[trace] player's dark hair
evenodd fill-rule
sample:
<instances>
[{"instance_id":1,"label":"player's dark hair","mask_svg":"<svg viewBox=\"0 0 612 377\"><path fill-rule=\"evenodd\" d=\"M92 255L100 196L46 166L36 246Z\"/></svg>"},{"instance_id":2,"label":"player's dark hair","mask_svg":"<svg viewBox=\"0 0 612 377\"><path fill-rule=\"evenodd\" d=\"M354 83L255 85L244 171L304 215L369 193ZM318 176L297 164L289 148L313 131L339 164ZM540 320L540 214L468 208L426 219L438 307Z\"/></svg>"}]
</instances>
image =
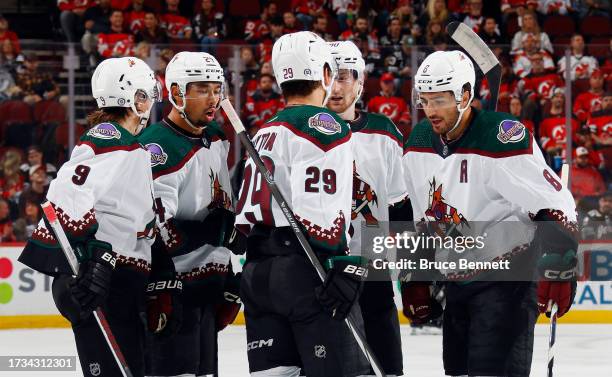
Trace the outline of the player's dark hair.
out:
<instances>
[{"instance_id":1,"label":"player's dark hair","mask_svg":"<svg viewBox=\"0 0 612 377\"><path fill-rule=\"evenodd\" d=\"M117 122L121 121L126 118L129 114L129 108L123 107L106 107L94 111L87 115L87 120L88 126L91 127L95 126L101 123L110 122Z\"/></svg>"},{"instance_id":2,"label":"player's dark hair","mask_svg":"<svg viewBox=\"0 0 612 377\"><path fill-rule=\"evenodd\" d=\"M322 86L321 81L299 80L290 81L284 82L280 85L283 96L286 102L292 97L302 97L309 96L313 91ZM331 68L327 64L323 67L325 72L330 72L331 76Z\"/></svg>"}]
</instances>

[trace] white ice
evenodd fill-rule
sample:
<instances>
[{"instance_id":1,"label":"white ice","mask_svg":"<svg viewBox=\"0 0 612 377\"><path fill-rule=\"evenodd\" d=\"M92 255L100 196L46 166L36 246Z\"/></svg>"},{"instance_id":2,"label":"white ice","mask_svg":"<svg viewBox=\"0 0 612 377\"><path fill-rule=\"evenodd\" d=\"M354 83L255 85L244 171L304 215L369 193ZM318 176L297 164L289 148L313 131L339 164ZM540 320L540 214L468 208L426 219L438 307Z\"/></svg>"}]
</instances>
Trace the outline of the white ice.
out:
<instances>
[{"instance_id":1,"label":"white ice","mask_svg":"<svg viewBox=\"0 0 612 377\"><path fill-rule=\"evenodd\" d=\"M557 343L555 369L554 377L612 377L612 325L559 325L557 332ZM67 329L45 329L41 330L0 330L0 356L51 355L76 355L72 332ZM411 335L410 327L402 326L405 376L424 377L443 376L441 356L441 335ZM248 366L245 348L246 341L244 326L230 326L220 334L219 357L221 377L237 377L248 376ZM545 376L548 344L548 327L544 325L537 325L536 330L534 353L531 376ZM70 372L43 372L39 373L25 372L0 372L1 377L52 377L56 376L69 377L83 376L80 371Z\"/></svg>"}]
</instances>

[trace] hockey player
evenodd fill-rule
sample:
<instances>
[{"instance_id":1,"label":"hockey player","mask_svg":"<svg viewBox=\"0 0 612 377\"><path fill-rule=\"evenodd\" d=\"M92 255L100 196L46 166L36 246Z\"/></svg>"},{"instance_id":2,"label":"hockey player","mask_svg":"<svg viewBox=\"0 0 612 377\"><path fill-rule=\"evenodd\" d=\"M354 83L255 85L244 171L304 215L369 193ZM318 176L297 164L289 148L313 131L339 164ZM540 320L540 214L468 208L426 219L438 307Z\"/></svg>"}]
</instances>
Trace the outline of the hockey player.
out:
<instances>
[{"instance_id":1,"label":"hockey player","mask_svg":"<svg viewBox=\"0 0 612 377\"><path fill-rule=\"evenodd\" d=\"M59 312L71 322L81 365L84 375L123 376L91 312L100 306L134 376L144 376L143 331L139 314L144 306L144 294L151 261L150 249L154 236L155 215L153 209L152 177L149 166L150 156L135 137L147 123L152 102L160 99L160 86L154 77L154 73L142 60L131 57L108 59L98 65L92 76L92 92L99 108L87 117L92 128L82 136L67 162L60 169L55 180L51 182L47 198L52 204L71 244L78 254L80 265L78 276L74 277L68 263L53 234L41 220L18 260L41 273L53 276L52 291L54 300Z\"/></svg>"},{"instance_id":2,"label":"hockey player","mask_svg":"<svg viewBox=\"0 0 612 377\"><path fill-rule=\"evenodd\" d=\"M147 312L148 328L152 334L147 339L147 376L217 375L217 333L234 320L240 307L238 296L238 280L231 271L230 250L225 247L231 235L234 218L227 161L229 144L214 118L221 98L224 79L223 69L211 54L199 52L179 52L167 65L165 75L166 86L173 108L168 116L145 130L138 139L151 153L156 205L160 235L153 247L154 263L148 294ZM169 280L171 284L165 285L156 282ZM182 284L183 292L178 289Z\"/></svg>"},{"instance_id":3,"label":"hockey player","mask_svg":"<svg viewBox=\"0 0 612 377\"><path fill-rule=\"evenodd\" d=\"M474 250L467 257L483 256L493 260L507 260L514 265L519 262L539 272L539 286L526 279L520 282L496 281L477 274L472 280L447 283L443 328L443 358L446 375L458 376L529 376L533 344L533 331L538 312L549 312L553 302L558 305L560 317L569 310L575 293L576 217L574 201L569 191L547 165L531 133L511 114L477 110L470 105L474 95L475 70L471 60L458 50L432 53L421 64L415 76L414 94L416 105L424 110L426 118L415 126L404 148L404 170L411 173L407 185L415 219L426 220L431 227L446 227L450 233L479 229L487 234L485 244L490 254L483 255ZM434 304L428 286L422 282L404 283L403 300L413 318L427 319ZM436 249L436 258L443 255Z\"/></svg>"},{"instance_id":4,"label":"hockey player","mask_svg":"<svg viewBox=\"0 0 612 377\"><path fill-rule=\"evenodd\" d=\"M403 200L407 195L402 166L402 135L390 119L383 115L356 110L355 105L363 91L365 64L360 51L352 41L329 42L332 55L337 64L338 72L327 107L340 115L351 126L354 164L353 173L353 197L351 217L353 234L349 246L351 255L362 255L361 235L362 225L386 228L385 222L389 221L389 207ZM374 353L379 358L386 375L402 375L402 357L398 315L394 300L393 287L389 276L365 282L363 291L359 301L364 321L366 338Z\"/></svg>"},{"instance_id":5,"label":"hockey player","mask_svg":"<svg viewBox=\"0 0 612 377\"><path fill-rule=\"evenodd\" d=\"M335 63L325 41L311 31L285 34L273 45L272 62L276 78L288 106L263 125L254 137L254 144L301 225L306 237L320 260L328 269L326 281L322 283L297 240L279 206L272 198L270 190L250 158L246 163L237 208L236 227L248 235L246 263L243 268L240 294L245 306L249 366L252 376L297 376L301 375L314 376L353 376L367 373L368 367L355 345L343 320L358 299L363 277L349 271L364 271L358 258L347 256L351 207L352 170L351 130L344 120L324 107L331 92L335 74Z\"/></svg>"}]
</instances>

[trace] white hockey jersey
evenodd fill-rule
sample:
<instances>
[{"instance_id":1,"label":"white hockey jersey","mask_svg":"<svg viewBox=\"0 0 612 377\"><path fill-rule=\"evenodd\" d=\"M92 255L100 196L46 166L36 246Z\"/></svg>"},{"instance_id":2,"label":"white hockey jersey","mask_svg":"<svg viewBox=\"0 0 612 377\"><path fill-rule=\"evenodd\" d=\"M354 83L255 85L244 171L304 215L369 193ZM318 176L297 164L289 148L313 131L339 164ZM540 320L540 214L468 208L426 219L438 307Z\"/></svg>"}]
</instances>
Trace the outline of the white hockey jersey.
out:
<instances>
[{"instance_id":1,"label":"white hockey jersey","mask_svg":"<svg viewBox=\"0 0 612 377\"><path fill-rule=\"evenodd\" d=\"M328 109L314 106L304 105L288 107L280 112L261 127L253 139L254 144L284 197L306 231L307 238L313 247L331 253L346 253L348 245L353 171L353 153L351 149L351 132L348 124ZM271 196L271 192L250 157L246 163L239 197L236 210L237 214L236 225L239 230L248 235L252 225L261 224L273 227L284 227L289 225L279 206Z\"/></svg>"},{"instance_id":2,"label":"white hockey jersey","mask_svg":"<svg viewBox=\"0 0 612 377\"><path fill-rule=\"evenodd\" d=\"M177 272L184 280L200 279L215 275L222 275L228 272L230 252L226 247L220 247L219 239L223 237L216 230L204 229L203 223L195 223L198 227L188 226L179 220L202 222L214 208L221 208L232 211L231 189L227 161L229 143L217 124L213 122L206 127L202 137L193 137L183 131L166 117L162 122L151 125L139 136L139 140L151 154L151 167L153 171L156 210L158 217L159 235L172 258Z\"/></svg>"},{"instance_id":3,"label":"white hockey jersey","mask_svg":"<svg viewBox=\"0 0 612 377\"><path fill-rule=\"evenodd\" d=\"M571 194L558 177L547 165L532 135L520 122L509 114L471 109L475 113L468 128L461 138L449 144L444 143L439 135L434 133L427 118L416 125L405 145L403 161L407 184L415 220L424 219L431 224L455 225L455 229L464 234L486 235L485 247L469 255L470 261L485 261L506 259L526 249L535 236L536 224L532 219L540 210L550 209L555 219L569 226L576 223L576 213L574 201ZM447 252L438 250L435 255L438 261L453 257Z\"/></svg>"},{"instance_id":4,"label":"white hockey jersey","mask_svg":"<svg viewBox=\"0 0 612 377\"><path fill-rule=\"evenodd\" d=\"M69 160L58 171L57 178L52 181L48 191L47 198L54 206L64 230L72 244L83 242L92 237L110 243L117 256L118 265L124 264L145 272L150 270L151 253L150 249L154 239L155 216L153 210L152 174L149 167L150 155L131 133L116 123L101 123L89 130L74 149ZM42 220L28 242L20 258L23 263L43 273L72 273L55 238Z\"/></svg>"},{"instance_id":5,"label":"white hockey jersey","mask_svg":"<svg viewBox=\"0 0 612 377\"><path fill-rule=\"evenodd\" d=\"M383 115L364 112L360 112L357 119L349 123L351 127L354 160L353 183L353 196L351 216L352 233L349 247L352 255L361 255L361 230L363 225L372 228L379 228L381 235L388 235L389 206L401 201L407 196L407 192L402 162L403 150L403 139L402 135L390 119Z\"/></svg>"}]
</instances>

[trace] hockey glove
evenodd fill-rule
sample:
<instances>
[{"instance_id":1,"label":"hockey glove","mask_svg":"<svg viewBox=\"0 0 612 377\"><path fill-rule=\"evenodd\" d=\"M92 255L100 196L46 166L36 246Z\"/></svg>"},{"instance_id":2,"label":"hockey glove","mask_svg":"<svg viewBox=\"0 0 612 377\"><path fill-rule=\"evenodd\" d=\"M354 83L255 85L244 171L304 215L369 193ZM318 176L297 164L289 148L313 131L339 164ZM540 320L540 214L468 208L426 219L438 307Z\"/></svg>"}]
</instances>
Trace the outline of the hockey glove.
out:
<instances>
[{"instance_id":1,"label":"hockey glove","mask_svg":"<svg viewBox=\"0 0 612 377\"><path fill-rule=\"evenodd\" d=\"M182 304L181 300L182 286L182 282L176 278L152 281L148 284L146 293L147 315L147 327L149 331L159 338L163 339L171 337L177 333L181 326L182 320Z\"/></svg>"},{"instance_id":2,"label":"hockey glove","mask_svg":"<svg viewBox=\"0 0 612 377\"><path fill-rule=\"evenodd\" d=\"M90 313L103 304L109 294L112 274L115 267L116 259L112 250L112 245L106 242L93 239L87 242L84 250L78 249L80 262L78 275L74 277L67 275L60 275L54 279L52 290L54 299L60 313L73 323L86 318Z\"/></svg>"},{"instance_id":3,"label":"hockey glove","mask_svg":"<svg viewBox=\"0 0 612 377\"><path fill-rule=\"evenodd\" d=\"M218 332L222 330L234 321L239 312L241 305L241 301L239 296L241 273L235 274L231 273L227 275L225 285L223 292L223 296L220 301L216 306L215 310L216 328Z\"/></svg>"},{"instance_id":4,"label":"hockey glove","mask_svg":"<svg viewBox=\"0 0 612 377\"><path fill-rule=\"evenodd\" d=\"M431 284L427 282L401 282L401 290L403 309L403 314L410 320L412 324L421 325L439 317L442 313L443 310L441 304L431 295Z\"/></svg>"},{"instance_id":5,"label":"hockey glove","mask_svg":"<svg viewBox=\"0 0 612 377\"><path fill-rule=\"evenodd\" d=\"M570 308L576 293L576 274L575 269L577 262L576 254L574 250L569 250L565 254L551 253L545 253L538 262L538 269L541 279L538 285L538 308L541 313L545 313L549 318L553 302L558 305L558 317L563 316Z\"/></svg>"},{"instance_id":6,"label":"hockey glove","mask_svg":"<svg viewBox=\"0 0 612 377\"><path fill-rule=\"evenodd\" d=\"M353 305L358 299L362 290L364 281L367 276L367 268L363 265L360 257L350 256L340 256L328 258L325 265L329 271L323 284L315 289L315 294L317 299L321 304L325 310L329 312L334 319L343 320L347 317L350 312Z\"/></svg>"}]
</instances>

